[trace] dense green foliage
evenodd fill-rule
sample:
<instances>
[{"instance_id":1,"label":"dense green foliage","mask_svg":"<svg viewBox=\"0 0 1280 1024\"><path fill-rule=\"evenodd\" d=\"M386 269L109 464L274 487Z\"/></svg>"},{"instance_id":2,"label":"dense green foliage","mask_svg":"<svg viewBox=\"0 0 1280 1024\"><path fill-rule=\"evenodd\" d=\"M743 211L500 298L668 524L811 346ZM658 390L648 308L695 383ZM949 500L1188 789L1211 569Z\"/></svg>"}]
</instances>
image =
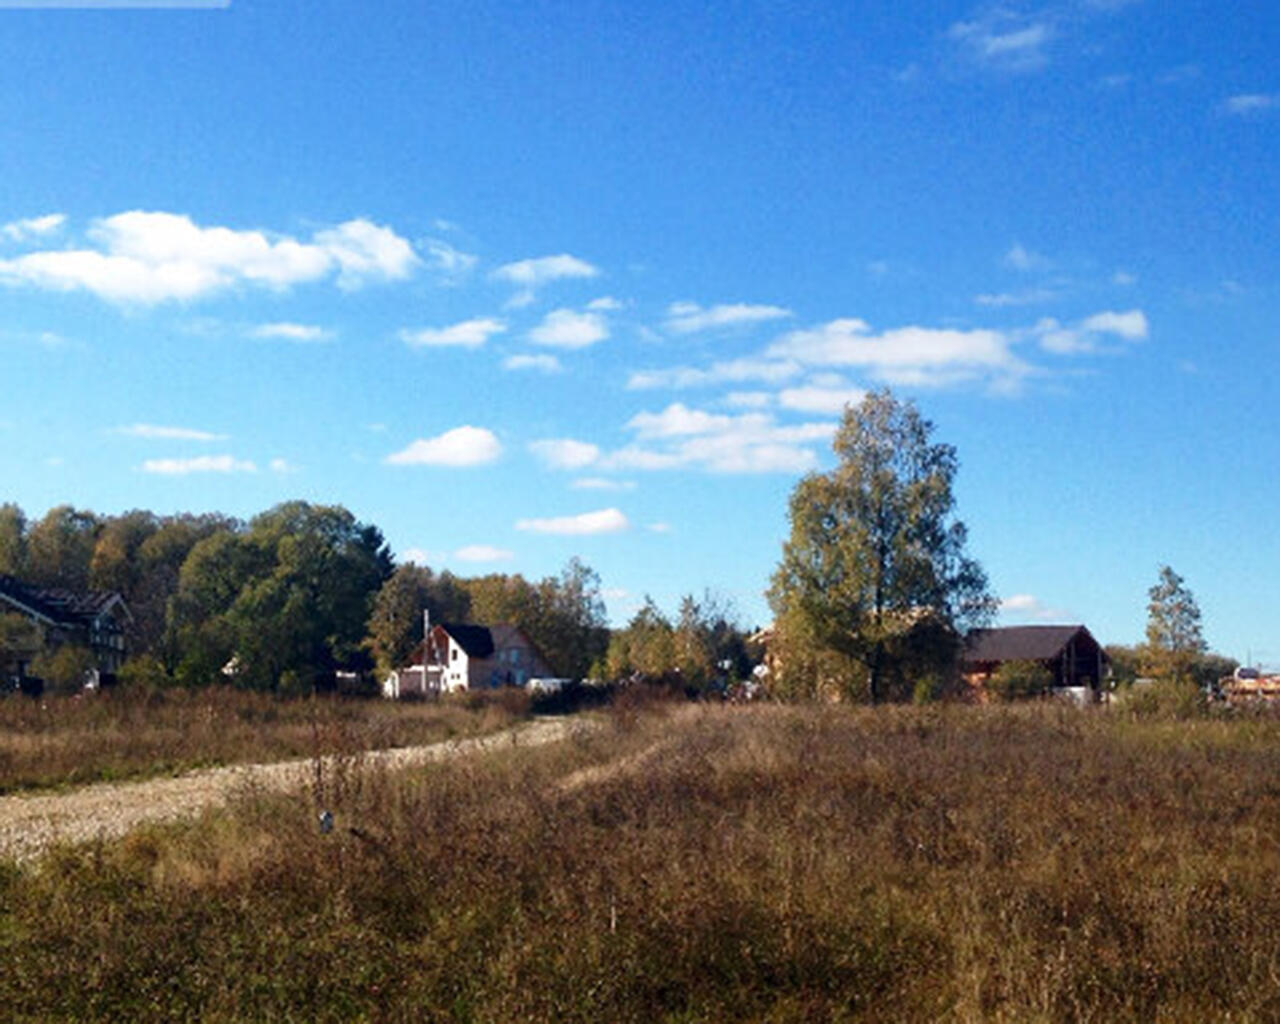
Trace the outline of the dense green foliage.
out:
<instances>
[{"instance_id":1,"label":"dense green foliage","mask_svg":"<svg viewBox=\"0 0 1280 1024\"><path fill-rule=\"evenodd\" d=\"M1179 575L1166 565L1161 567L1158 582L1149 589L1148 619L1146 630L1146 662L1144 667L1147 674L1175 680L1192 680L1196 661L1207 650L1201 627L1201 613L1194 596Z\"/></svg>"},{"instance_id":2,"label":"dense green foliage","mask_svg":"<svg viewBox=\"0 0 1280 1024\"><path fill-rule=\"evenodd\" d=\"M1005 662L995 671L985 685L988 693L999 700L1010 701L1031 697L1043 696L1049 693L1053 683L1053 674L1046 666L1039 662L1030 660L1015 660Z\"/></svg>"},{"instance_id":3,"label":"dense green foliage","mask_svg":"<svg viewBox=\"0 0 1280 1024\"><path fill-rule=\"evenodd\" d=\"M410 563L396 568L378 527L359 522L346 508L295 501L279 505L246 522L219 515L163 517L137 510L107 517L61 505L32 523L15 504L0 505L0 570L41 586L118 591L131 613L126 623L128 652L145 667L128 666L125 677L199 685L228 681L241 688L300 695L331 686L337 671L367 674L399 665L422 638L424 610L437 622L513 623L523 628L559 675L580 678L605 654L609 637L598 575L574 558L559 575L531 583L518 575L491 575L469 580ZM0 624L0 670L32 657L30 630ZM38 667L61 674L70 655L50 651Z\"/></svg>"},{"instance_id":4,"label":"dense green foliage","mask_svg":"<svg viewBox=\"0 0 1280 1024\"><path fill-rule=\"evenodd\" d=\"M892 697L911 697L919 675L946 672L953 663L960 637L989 618L993 607L982 568L965 553L966 529L953 515L953 483L958 464L954 447L932 441L933 427L910 402L901 402L886 390L868 395L858 406L847 406L832 446L839 462L831 472L808 474L790 495L790 533L769 593L779 632L799 632L809 646L834 655L833 662L859 665L863 672L842 682L849 695L877 701Z\"/></svg>"},{"instance_id":5,"label":"dense green foliage","mask_svg":"<svg viewBox=\"0 0 1280 1024\"><path fill-rule=\"evenodd\" d=\"M707 591L700 600L690 594L683 597L674 624L649 597L624 628L612 633L602 671L610 679L636 679L659 682L697 692L712 686L724 687L745 678L751 670L752 660L747 650L745 637L731 603Z\"/></svg>"},{"instance_id":6,"label":"dense green foliage","mask_svg":"<svg viewBox=\"0 0 1280 1024\"><path fill-rule=\"evenodd\" d=\"M253 797L192 827L148 828L119 843L65 851L40 865L0 868L0 1003L8 1020L355 1020L625 1022L762 1021L1265 1021L1279 1018L1280 846L1280 721L1272 717L1173 723L1026 705L1009 708L686 709L671 715L620 711L602 731L554 749L516 750L396 776L354 769L334 795L335 830L317 830L313 796Z\"/></svg>"}]
</instances>

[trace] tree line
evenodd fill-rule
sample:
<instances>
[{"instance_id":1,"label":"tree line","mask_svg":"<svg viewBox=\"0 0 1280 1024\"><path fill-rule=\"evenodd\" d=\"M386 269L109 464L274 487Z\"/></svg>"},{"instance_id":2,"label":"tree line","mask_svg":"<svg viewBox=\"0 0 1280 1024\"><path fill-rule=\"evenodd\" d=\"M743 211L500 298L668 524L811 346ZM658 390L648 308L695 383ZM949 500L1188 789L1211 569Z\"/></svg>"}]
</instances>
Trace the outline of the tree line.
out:
<instances>
[{"instance_id":1,"label":"tree line","mask_svg":"<svg viewBox=\"0 0 1280 1024\"><path fill-rule=\"evenodd\" d=\"M129 609L125 678L197 687L220 681L251 689L297 695L333 685L338 673L353 674L367 684L406 661L423 636L425 611L433 622L512 623L526 632L556 674L573 679L637 677L703 688L717 678L746 676L752 666L731 604L711 594L685 597L673 621L648 599L626 627L610 631L598 573L575 557L556 575L533 581L519 574L489 574L468 578L414 563L396 564L380 530L343 508L293 500L245 521L221 514L161 515L139 509L107 517L64 504L31 521L15 503L0 505L0 572L40 587L120 592ZM75 680L83 674L87 652L61 648L36 661L40 673ZM0 617L0 655L32 654L31 625L12 615Z\"/></svg>"}]
</instances>

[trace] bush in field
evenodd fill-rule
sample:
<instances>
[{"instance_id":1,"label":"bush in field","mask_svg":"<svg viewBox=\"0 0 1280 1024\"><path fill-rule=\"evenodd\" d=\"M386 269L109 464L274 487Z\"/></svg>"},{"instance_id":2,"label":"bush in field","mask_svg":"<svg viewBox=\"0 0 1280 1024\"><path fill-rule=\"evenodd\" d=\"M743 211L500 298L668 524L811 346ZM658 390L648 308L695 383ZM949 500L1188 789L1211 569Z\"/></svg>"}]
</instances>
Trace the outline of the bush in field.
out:
<instances>
[{"instance_id":1,"label":"bush in field","mask_svg":"<svg viewBox=\"0 0 1280 1024\"><path fill-rule=\"evenodd\" d=\"M1185 720L1204 714L1209 707L1204 692L1193 681L1162 679L1154 682L1141 684L1130 687L1122 699L1122 707L1134 716L1146 718Z\"/></svg>"},{"instance_id":2,"label":"bush in field","mask_svg":"<svg viewBox=\"0 0 1280 1024\"><path fill-rule=\"evenodd\" d=\"M1003 701L1011 701L1025 698L1042 696L1048 693L1053 683L1053 676L1049 669L1039 662L1032 660L1017 660L1003 663L986 684L988 692L994 697Z\"/></svg>"},{"instance_id":3,"label":"bush in field","mask_svg":"<svg viewBox=\"0 0 1280 1024\"><path fill-rule=\"evenodd\" d=\"M45 680L46 692L60 694L71 694L81 691L95 665L94 657L86 647L66 644L38 656L31 664L31 673Z\"/></svg>"},{"instance_id":4,"label":"bush in field","mask_svg":"<svg viewBox=\"0 0 1280 1024\"><path fill-rule=\"evenodd\" d=\"M149 655L142 655L127 660L121 668L119 674L119 679L122 685L143 689L159 689L173 685L174 680L165 670L163 664L157 659Z\"/></svg>"}]
</instances>

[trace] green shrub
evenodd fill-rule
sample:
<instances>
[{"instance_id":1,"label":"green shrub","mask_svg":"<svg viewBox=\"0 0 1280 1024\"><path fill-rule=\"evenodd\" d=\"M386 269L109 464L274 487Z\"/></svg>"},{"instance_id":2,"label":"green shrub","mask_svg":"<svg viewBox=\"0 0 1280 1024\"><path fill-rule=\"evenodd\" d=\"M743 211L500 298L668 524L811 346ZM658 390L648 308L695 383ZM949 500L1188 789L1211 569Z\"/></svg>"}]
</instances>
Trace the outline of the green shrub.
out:
<instances>
[{"instance_id":1,"label":"green shrub","mask_svg":"<svg viewBox=\"0 0 1280 1024\"><path fill-rule=\"evenodd\" d=\"M1010 701L1032 697L1042 696L1048 693L1053 683L1053 675L1041 662L1030 660L1016 660L1003 663L987 683L987 690L994 697L1002 701Z\"/></svg>"}]
</instances>

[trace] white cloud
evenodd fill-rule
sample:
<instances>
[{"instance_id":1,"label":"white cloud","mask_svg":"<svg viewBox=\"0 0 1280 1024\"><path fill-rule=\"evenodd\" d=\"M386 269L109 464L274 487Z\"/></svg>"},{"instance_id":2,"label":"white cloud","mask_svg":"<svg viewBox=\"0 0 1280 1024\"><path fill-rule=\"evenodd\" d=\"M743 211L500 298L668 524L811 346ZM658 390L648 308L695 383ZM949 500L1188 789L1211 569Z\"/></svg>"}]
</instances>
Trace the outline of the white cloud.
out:
<instances>
[{"instance_id":1,"label":"white cloud","mask_svg":"<svg viewBox=\"0 0 1280 1024\"><path fill-rule=\"evenodd\" d=\"M1104 311L1089 317L1081 324L1086 331L1114 334L1126 340L1136 341L1147 339L1149 332L1149 325L1145 315L1140 309L1123 312Z\"/></svg>"},{"instance_id":2,"label":"white cloud","mask_svg":"<svg viewBox=\"0 0 1280 1024\"><path fill-rule=\"evenodd\" d=\"M684 366L665 369L637 371L630 374L626 387L631 390L668 389L680 390L723 383L738 383L755 382L769 384L777 384L797 376L802 370L801 363L791 359L767 358L743 358L714 363L708 370Z\"/></svg>"},{"instance_id":3,"label":"white cloud","mask_svg":"<svg viewBox=\"0 0 1280 1024\"><path fill-rule=\"evenodd\" d=\"M412 547L401 552L397 560L398 563L403 565L411 562L420 565L427 565L431 560L430 554L424 549Z\"/></svg>"},{"instance_id":4,"label":"white cloud","mask_svg":"<svg viewBox=\"0 0 1280 1024\"><path fill-rule=\"evenodd\" d=\"M478 563L490 563L511 560L515 554L509 550L490 545L478 544L462 547L453 553L453 558L458 561Z\"/></svg>"},{"instance_id":5,"label":"white cloud","mask_svg":"<svg viewBox=\"0 0 1280 1024\"><path fill-rule=\"evenodd\" d=\"M503 368L511 371L534 370L546 373L559 373L562 369L562 365L556 356L548 354L520 354L507 357L502 364Z\"/></svg>"},{"instance_id":6,"label":"white cloud","mask_svg":"<svg viewBox=\"0 0 1280 1024\"><path fill-rule=\"evenodd\" d=\"M611 296L602 296L588 303L586 307L589 311L612 312L621 310L626 307L623 302Z\"/></svg>"},{"instance_id":7,"label":"white cloud","mask_svg":"<svg viewBox=\"0 0 1280 1024\"><path fill-rule=\"evenodd\" d=\"M1059 609L1048 606L1036 596L1029 594L1016 594L999 601L999 614L1001 619L1028 620L1040 622L1060 621L1067 617L1067 613Z\"/></svg>"},{"instance_id":8,"label":"white cloud","mask_svg":"<svg viewBox=\"0 0 1280 1024\"><path fill-rule=\"evenodd\" d=\"M1125 287L1131 286L1137 283L1137 277L1133 274L1122 269L1116 271L1112 276L1111 282L1115 285Z\"/></svg>"},{"instance_id":9,"label":"white cloud","mask_svg":"<svg viewBox=\"0 0 1280 1024\"><path fill-rule=\"evenodd\" d=\"M415 440L403 450L386 457L385 462L394 465L428 465L452 467L475 466L492 462L500 456L502 447L497 437L487 429L467 425L455 428L433 438Z\"/></svg>"},{"instance_id":10,"label":"white cloud","mask_svg":"<svg viewBox=\"0 0 1280 1024\"><path fill-rule=\"evenodd\" d=\"M1039 69L1047 63L1046 47L1056 34L1054 26L1045 18L1022 16L1005 7L996 7L972 20L955 22L948 31L948 36L960 46L969 58L983 67L1008 72L1024 72Z\"/></svg>"},{"instance_id":11,"label":"white cloud","mask_svg":"<svg viewBox=\"0 0 1280 1024\"><path fill-rule=\"evenodd\" d=\"M390 229L362 219L355 219L315 234L315 243L339 265L338 285L344 288L354 288L371 279L395 280L407 277L420 262L410 243Z\"/></svg>"},{"instance_id":12,"label":"white cloud","mask_svg":"<svg viewBox=\"0 0 1280 1024\"><path fill-rule=\"evenodd\" d=\"M567 309L557 309L547 314L542 323L530 331L529 338L536 344L566 349L582 349L609 337L608 325L600 314L593 312L577 312Z\"/></svg>"},{"instance_id":13,"label":"white cloud","mask_svg":"<svg viewBox=\"0 0 1280 1024\"><path fill-rule=\"evenodd\" d=\"M190 428L139 423L117 428L112 432L123 435L154 440L185 440L206 442L227 440L227 435Z\"/></svg>"},{"instance_id":14,"label":"white cloud","mask_svg":"<svg viewBox=\"0 0 1280 1024\"><path fill-rule=\"evenodd\" d=\"M666 534L671 532L672 528L670 524L665 522L659 521L647 525L646 528L649 532L660 534Z\"/></svg>"},{"instance_id":15,"label":"white cloud","mask_svg":"<svg viewBox=\"0 0 1280 1024\"><path fill-rule=\"evenodd\" d=\"M708 308L704 308L695 303L682 302L673 304L668 308L668 317L665 323L667 329L678 334L694 333L712 329L766 322L792 316L791 311L778 306L745 304L721 304Z\"/></svg>"},{"instance_id":16,"label":"white cloud","mask_svg":"<svg viewBox=\"0 0 1280 1024\"><path fill-rule=\"evenodd\" d=\"M582 259L566 254L548 256L523 260L506 264L494 271L493 277L527 289L534 289L556 280L582 278L593 278L599 275L599 269Z\"/></svg>"},{"instance_id":17,"label":"white cloud","mask_svg":"<svg viewBox=\"0 0 1280 1024\"><path fill-rule=\"evenodd\" d=\"M461 251L444 241L437 239L429 239L424 244L424 262L428 270L451 282L456 282L470 273L478 262L478 257Z\"/></svg>"},{"instance_id":18,"label":"white cloud","mask_svg":"<svg viewBox=\"0 0 1280 1024\"><path fill-rule=\"evenodd\" d=\"M475 348L484 345L489 338L506 331L507 325L501 320L490 318L474 318L441 328L425 328L414 330L405 329L400 332L401 339L407 344L414 347L456 347Z\"/></svg>"},{"instance_id":19,"label":"white cloud","mask_svg":"<svg viewBox=\"0 0 1280 1024\"><path fill-rule=\"evenodd\" d=\"M1012 353L1012 338L999 331L987 329L942 329L914 326L892 329L875 336L863 320L842 318L813 329L795 331L783 336L767 350L767 355L815 366L859 368L886 383L920 386L947 386L971 380L986 380L996 385L1005 385L1029 372L1029 367Z\"/></svg>"},{"instance_id":20,"label":"white cloud","mask_svg":"<svg viewBox=\"0 0 1280 1024\"><path fill-rule=\"evenodd\" d=\"M1280 107L1280 93L1263 94L1259 93L1235 95L1227 99L1224 104L1225 111L1229 114L1237 116L1246 116L1260 114Z\"/></svg>"},{"instance_id":21,"label":"white cloud","mask_svg":"<svg viewBox=\"0 0 1280 1024\"><path fill-rule=\"evenodd\" d=\"M1003 258L1004 265L1012 269L1024 272L1030 272L1049 268L1049 262L1044 256L1027 248L1020 243L1015 243L1005 254Z\"/></svg>"},{"instance_id":22,"label":"white cloud","mask_svg":"<svg viewBox=\"0 0 1280 1024\"><path fill-rule=\"evenodd\" d=\"M625 469L651 471L688 468L727 473L802 472L815 467L818 460L812 444L830 440L836 424L820 422L782 426L766 413L747 413L735 416L710 413L675 403L658 413L641 412L626 424L637 436L637 442L602 457L599 464L606 469Z\"/></svg>"},{"instance_id":23,"label":"white cloud","mask_svg":"<svg viewBox=\"0 0 1280 1024\"><path fill-rule=\"evenodd\" d=\"M808 386L785 389L778 394L778 402L782 408L811 413L840 415L847 405L858 405L866 396L865 390L849 386L839 386L835 387L810 385Z\"/></svg>"},{"instance_id":24,"label":"white cloud","mask_svg":"<svg viewBox=\"0 0 1280 1024\"><path fill-rule=\"evenodd\" d=\"M596 462L600 456L600 450L596 445L571 439L550 439L531 442L528 446L530 451L542 461L553 468L574 470L583 468Z\"/></svg>"},{"instance_id":25,"label":"white cloud","mask_svg":"<svg viewBox=\"0 0 1280 1024\"><path fill-rule=\"evenodd\" d=\"M259 325L250 332L250 336L258 339L281 340L302 343L325 341L331 339L333 335L330 330L317 326L286 322L278 322Z\"/></svg>"},{"instance_id":26,"label":"white cloud","mask_svg":"<svg viewBox=\"0 0 1280 1024\"><path fill-rule=\"evenodd\" d=\"M65 224L66 217L62 214L50 214L42 216L16 220L0 226L0 237L16 243L30 238L43 236L55 232Z\"/></svg>"},{"instance_id":27,"label":"white cloud","mask_svg":"<svg viewBox=\"0 0 1280 1024\"><path fill-rule=\"evenodd\" d=\"M109 302L146 305L170 301L194 301L244 284L278 290L336 275L337 285L348 290L370 280L395 280L407 277L420 262L409 243L389 229L358 218L317 232L309 243L260 231L198 226L187 215L134 210L95 221L86 233L89 247L29 252L0 262L0 282L12 286L24 285L55 291L85 290Z\"/></svg>"},{"instance_id":28,"label":"white cloud","mask_svg":"<svg viewBox=\"0 0 1280 1024\"><path fill-rule=\"evenodd\" d=\"M1074 326L1063 325L1054 318L1043 318L1032 328L1031 333L1039 342L1042 349L1056 354L1065 355L1095 352L1106 334L1129 342L1144 341L1149 335L1149 325L1145 314L1139 309L1124 312L1104 311L1089 317Z\"/></svg>"},{"instance_id":29,"label":"white cloud","mask_svg":"<svg viewBox=\"0 0 1280 1024\"><path fill-rule=\"evenodd\" d=\"M601 534L619 532L629 528L630 523L626 515L617 508L612 507L604 510L565 517L521 519L514 525L517 530L536 533L573 536Z\"/></svg>"},{"instance_id":30,"label":"white cloud","mask_svg":"<svg viewBox=\"0 0 1280 1024\"><path fill-rule=\"evenodd\" d=\"M586 490L624 492L634 490L636 485L633 481L618 480L601 477L586 477L575 479L570 485L573 489Z\"/></svg>"},{"instance_id":31,"label":"white cloud","mask_svg":"<svg viewBox=\"0 0 1280 1024\"><path fill-rule=\"evenodd\" d=\"M989 308L1004 308L1031 305L1046 302L1057 298L1058 293L1048 288L1031 288L1014 292L978 294L974 300L975 304Z\"/></svg>"},{"instance_id":32,"label":"white cloud","mask_svg":"<svg viewBox=\"0 0 1280 1024\"><path fill-rule=\"evenodd\" d=\"M283 458L278 457L270 460L269 467L273 472L282 475L290 475L299 472L298 467L287 460Z\"/></svg>"},{"instance_id":33,"label":"white cloud","mask_svg":"<svg viewBox=\"0 0 1280 1024\"><path fill-rule=\"evenodd\" d=\"M257 473L257 466L251 461L234 459L230 454L217 456L202 456L191 458L171 458L146 460L142 465L142 471L150 474L167 475L186 475L196 473L217 473L221 474L242 473Z\"/></svg>"},{"instance_id":34,"label":"white cloud","mask_svg":"<svg viewBox=\"0 0 1280 1024\"><path fill-rule=\"evenodd\" d=\"M724 403L733 407L759 409L768 407L772 402L773 396L767 392L757 391L734 391L725 396Z\"/></svg>"}]
</instances>

